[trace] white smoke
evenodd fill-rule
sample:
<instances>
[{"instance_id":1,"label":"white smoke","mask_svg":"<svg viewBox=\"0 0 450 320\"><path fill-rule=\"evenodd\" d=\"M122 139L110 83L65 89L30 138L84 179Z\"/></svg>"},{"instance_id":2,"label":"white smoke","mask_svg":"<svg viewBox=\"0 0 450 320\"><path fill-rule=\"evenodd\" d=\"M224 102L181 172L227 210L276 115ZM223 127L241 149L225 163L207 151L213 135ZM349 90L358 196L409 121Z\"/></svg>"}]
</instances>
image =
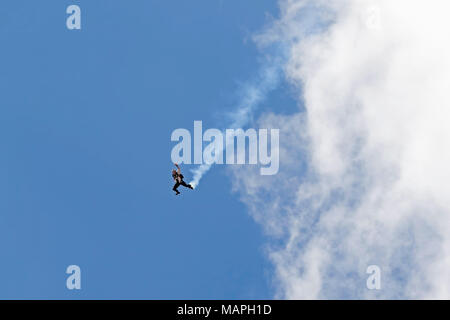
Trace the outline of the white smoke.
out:
<instances>
[{"instance_id":1,"label":"white smoke","mask_svg":"<svg viewBox=\"0 0 450 320\"><path fill-rule=\"evenodd\" d=\"M282 55L278 57L272 58L268 57L263 65L262 65L258 75L253 81L242 86L239 102L234 111L228 114L229 119L229 123L224 125L226 129L234 129L243 128L248 125L253 116L254 113L261 103L265 101L269 92L273 90L278 86L281 76L282 70L280 70ZM193 180L189 183L195 188L196 188L204 174L211 168L211 164L205 163L192 170L193 176Z\"/></svg>"},{"instance_id":2,"label":"white smoke","mask_svg":"<svg viewBox=\"0 0 450 320\"><path fill-rule=\"evenodd\" d=\"M329 1L288 0L280 2L281 16L261 38L261 42L278 43L289 48L290 58L284 68L287 78L299 89L300 113L289 116L267 114L260 118L260 126L280 128L280 173L274 176L260 176L251 165L233 169L235 186L255 218L277 242L268 249L273 262L279 298L450 298L450 135L450 37L449 2L444 0L423 1L419 0L333 0ZM368 265L378 265L381 270L381 290L369 291L366 287ZM305 12L315 20L305 19Z\"/></svg>"}]
</instances>

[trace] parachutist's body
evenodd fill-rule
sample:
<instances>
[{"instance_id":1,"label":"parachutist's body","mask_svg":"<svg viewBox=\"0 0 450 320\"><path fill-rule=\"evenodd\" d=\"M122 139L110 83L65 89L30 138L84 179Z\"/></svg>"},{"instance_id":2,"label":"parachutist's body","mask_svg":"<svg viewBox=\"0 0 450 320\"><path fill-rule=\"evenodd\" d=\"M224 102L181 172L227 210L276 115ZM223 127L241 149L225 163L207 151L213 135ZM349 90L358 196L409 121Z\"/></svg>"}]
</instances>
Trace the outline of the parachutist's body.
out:
<instances>
[{"instance_id":1,"label":"parachutist's body","mask_svg":"<svg viewBox=\"0 0 450 320\"><path fill-rule=\"evenodd\" d=\"M178 187L181 185L188 188L193 189L193 187L189 184L188 184L182 179L184 178L182 174L181 173L180 167L175 163L176 168L177 166L177 172L176 170L172 170L172 176L175 182L175 184L173 187L173 191L177 192L176 193L176 195L180 194L179 190L178 192Z\"/></svg>"}]
</instances>

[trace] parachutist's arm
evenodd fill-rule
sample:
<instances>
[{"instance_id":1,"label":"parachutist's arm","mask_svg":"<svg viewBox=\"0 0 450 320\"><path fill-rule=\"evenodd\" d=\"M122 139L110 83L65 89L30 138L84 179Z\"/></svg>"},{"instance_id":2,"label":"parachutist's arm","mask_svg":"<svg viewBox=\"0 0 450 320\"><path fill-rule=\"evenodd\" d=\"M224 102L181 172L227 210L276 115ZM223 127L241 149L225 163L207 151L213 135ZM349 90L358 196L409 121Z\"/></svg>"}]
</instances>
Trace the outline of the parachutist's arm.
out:
<instances>
[{"instance_id":1,"label":"parachutist's arm","mask_svg":"<svg viewBox=\"0 0 450 320\"><path fill-rule=\"evenodd\" d=\"M178 174L181 174L181 171L179 166L176 162L175 165L176 166L178 170L177 171Z\"/></svg>"}]
</instances>

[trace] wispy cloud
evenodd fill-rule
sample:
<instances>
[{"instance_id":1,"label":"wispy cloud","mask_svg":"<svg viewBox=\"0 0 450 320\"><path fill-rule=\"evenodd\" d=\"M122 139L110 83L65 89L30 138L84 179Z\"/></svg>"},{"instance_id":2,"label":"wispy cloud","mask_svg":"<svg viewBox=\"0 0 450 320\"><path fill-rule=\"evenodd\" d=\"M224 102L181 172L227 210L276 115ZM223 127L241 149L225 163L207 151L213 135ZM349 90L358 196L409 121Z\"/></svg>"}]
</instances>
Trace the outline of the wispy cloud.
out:
<instances>
[{"instance_id":1,"label":"wispy cloud","mask_svg":"<svg viewBox=\"0 0 450 320\"><path fill-rule=\"evenodd\" d=\"M432 6L418 0L352 0L330 1L288 0L280 2L281 16L259 39L262 43L277 43L288 48L289 59L283 67L286 77L301 89L298 96L303 111L291 116L267 114L259 119L262 127L280 127L280 173L275 176L259 176L254 168L247 166L234 168L234 184L253 215L277 241L268 251L276 269L275 278L280 298L450 298L450 168L450 129L448 125L450 100L448 89L450 84L450 44L448 40L449 21L445 16L449 8L447 1L435 0ZM373 264L380 266L382 273L382 289L370 292L366 287L366 267ZM315 20L305 19L305 9Z\"/></svg>"}]
</instances>

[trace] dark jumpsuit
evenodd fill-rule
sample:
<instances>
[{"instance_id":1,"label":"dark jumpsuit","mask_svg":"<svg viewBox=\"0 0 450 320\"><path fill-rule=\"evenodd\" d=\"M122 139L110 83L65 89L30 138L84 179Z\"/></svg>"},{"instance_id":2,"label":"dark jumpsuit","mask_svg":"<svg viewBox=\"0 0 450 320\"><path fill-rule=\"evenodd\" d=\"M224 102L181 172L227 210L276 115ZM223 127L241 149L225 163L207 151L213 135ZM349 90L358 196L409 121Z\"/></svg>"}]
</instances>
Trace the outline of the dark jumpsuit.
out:
<instances>
[{"instance_id":1,"label":"dark jumpsuit","mask_svg":"<svg viewBox=\"0 0 450 320\"><path fill-rule=\"evenodd\" d=\"M180 173L181 174L175 173L173 173L172 176L175 181L175 185L173 187L173 191L175 191L177 195L178 194L181 193L176 189L181 185L188 188L192 189L192 187L190 184L186 184L183 179L185 177Z\"/></svg>"}]
</instances>

